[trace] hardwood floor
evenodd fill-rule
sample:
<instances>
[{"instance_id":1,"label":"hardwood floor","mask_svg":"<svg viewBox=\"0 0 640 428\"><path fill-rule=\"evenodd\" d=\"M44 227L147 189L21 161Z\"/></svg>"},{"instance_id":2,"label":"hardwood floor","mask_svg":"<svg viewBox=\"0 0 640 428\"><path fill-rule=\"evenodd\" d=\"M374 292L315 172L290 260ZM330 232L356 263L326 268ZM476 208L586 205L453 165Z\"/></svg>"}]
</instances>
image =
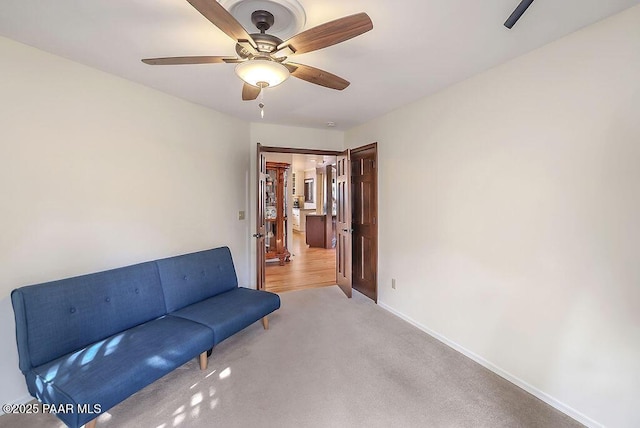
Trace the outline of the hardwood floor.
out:
<instances>
[{"instance_id":1,"label":"hardwood floor","mask_svg":"<svg viewBox=\"0 0 640 428\"><path fill-rule=\"evenodd\" d=\"M305 233L293 231L293 245L289 250L292 254L291 261L282 266L277 263L266 263L266 291L281 292L336 285L335 254L335 249L310 248L305 244Z\"/></svg>"}]
</instances>

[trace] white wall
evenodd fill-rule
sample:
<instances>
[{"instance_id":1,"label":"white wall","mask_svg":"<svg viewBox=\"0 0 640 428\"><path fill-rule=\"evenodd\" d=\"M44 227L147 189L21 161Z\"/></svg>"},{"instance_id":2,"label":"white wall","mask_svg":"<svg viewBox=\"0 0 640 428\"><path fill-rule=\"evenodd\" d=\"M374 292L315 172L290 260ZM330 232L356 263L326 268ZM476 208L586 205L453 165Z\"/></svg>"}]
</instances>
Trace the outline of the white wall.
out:
<instances>
[{"instance_id":1,"label":"white wall","mask_svg":"<svg viewBox=\"0 0 640 428\"><path fill-rule=\"evenodd\" d=\"M247 246L248 220L237 221L238 210L246 210L249 157L249 124L144 87L0 37L0 130L0 194L3 198L0 213L0 346L0 402L9 403L26 397L25 383L18 369L10 291L19 286L107 269L221 245L229 245L235 258L240 284L247 284L249 279Z\"/></svg>"},{"instance_id":2,"label":"white wall","mask_svg":"<svg viewBox=\"0 0 640 428\"><path fill-rule=\"evenodd\" d=\"M263 146L274 147L309 149L342 151L344 146L344 132L330 129L316 129L276 125L257 122L251 122L250 127L250 140L249 149L250 153L249 204L249 228L252 235L256 230L256 176L257 142ZM250 272L250 282L255 288L256 276L256 249L255 238L249 237L247 244L250 250L249 264Z\"/></svg>"},{"instance_id":3,"label":"white wall","mask_svg":"<svg viewBox=\"0 0 640 428\"><path fill-rule=\"evenodd\" d=\"M640 174L640 5L453 87L345 133L348 148L379 141L379 303L462 348L502 374L512 378L591 426L640 427L638 400L640 392ZM391 290L391 278L397 279L397 290Z\"/></svg>"},{"instance_id":4,"label":"white wall","mask_svg":"<svg viewBox=\"0 0 640 428\"><path fill-rule=\"evenodd\" d=\"M259 143L264 146L308 149L329 150L342 151L344 143L344 132L332 129L317 129L277 125L258 122L252 122L250 126L251 149L255 151L256 144Z\"/></svg>"}]
</instances>

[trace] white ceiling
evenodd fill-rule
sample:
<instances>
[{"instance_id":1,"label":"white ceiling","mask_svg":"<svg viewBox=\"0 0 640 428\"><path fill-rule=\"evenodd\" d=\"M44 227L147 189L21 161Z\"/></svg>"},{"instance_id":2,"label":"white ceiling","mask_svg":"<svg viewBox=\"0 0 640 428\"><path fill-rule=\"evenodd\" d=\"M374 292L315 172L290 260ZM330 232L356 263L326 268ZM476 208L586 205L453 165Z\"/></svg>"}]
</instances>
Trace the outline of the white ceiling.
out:
<instances>
[{"instance_id":1,"label":"white ceiling","mask_svg":"<svg viewBox=\"0 0 640 428\"><path fill-rule=\"evenodd\" d=\"M349 41L318 51L296 56L295 61L330 71L352 82L343 92L328 89L293 78L265 92L265 122L280 124L321 128L329 121L336 122L336 129L348 129L532 50L585 26L637 4L640 0L536 0L511 31L501 25L521 0L350 0L299 0L306 12L306 29L340 17L365 11L375 24L373 30ZM249 121L260 121L257 102L243 102L240 97L242 82L235 76L232 64L172 66L147 66L139 59L153 57L199 55L235 55L234 42L208 21L185 0L1 0L0 5L0 35Z\"/></svg>"},{"instance_id":2,"label":"white ceiling","mask_svg":"<svg viewBox=\"0 0 640 428\"><path fill-rule=\"evenodd\" d=\"M323 166L327 164L335 164L337 160L336 156L305 155L298 154L294 154L292 157L292 166L295 171L302 170L311 170Z\"/></svg>"}]
</instances>

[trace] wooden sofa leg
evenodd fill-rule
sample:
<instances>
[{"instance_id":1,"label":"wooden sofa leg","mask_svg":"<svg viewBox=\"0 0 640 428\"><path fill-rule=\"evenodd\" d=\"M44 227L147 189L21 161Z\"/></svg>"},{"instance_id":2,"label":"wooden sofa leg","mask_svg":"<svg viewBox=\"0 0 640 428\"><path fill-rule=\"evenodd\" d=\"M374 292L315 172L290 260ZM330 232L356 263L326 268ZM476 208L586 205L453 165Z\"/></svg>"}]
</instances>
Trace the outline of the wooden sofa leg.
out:
<instances>
[{"instance_id":1,"label":"wooden sofa leg","mask_svg":"<svg viewBox=\"0 0 640 428\"><path fill-rule=\"evenodd\" d=\"M208 364L207 351L201 353L199 357L200 369L202 370L206 370Z\"/></svg>"},{"instance_id":2,"label":"wooden sofa leg","mask_svg":"<svg viewBox=\"0 0 640 428\"><path fill-rule=\"evenodd\" d=\"M97 420L97 418L94 418L94 419L88 422L83 426L86 428L96 428Z\"/></svg>"},{"instance_id":3,"label":"wooden sofa leg","mask_svg":"<svg viewBox=\"0 0 640 428\"><path fill-rule=\"evenodd\" d=\"M262 318L262 320L263 326L265 330L268 330L269 326L269 324L268 317L266 316Z\"/></svg>"}]
</instances>

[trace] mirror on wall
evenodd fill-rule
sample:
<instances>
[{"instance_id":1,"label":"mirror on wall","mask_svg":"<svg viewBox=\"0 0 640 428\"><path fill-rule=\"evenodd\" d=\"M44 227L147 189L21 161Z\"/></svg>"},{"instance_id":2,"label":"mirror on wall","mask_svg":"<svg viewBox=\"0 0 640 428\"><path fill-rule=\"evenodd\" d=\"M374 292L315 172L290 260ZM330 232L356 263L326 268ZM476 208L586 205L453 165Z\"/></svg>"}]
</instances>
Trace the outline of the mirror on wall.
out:
<instances>
[{"instance_id":1,"label":"mirror on wall","mask_svg":"<svg viewBox=\"0 0 640 428\"><path fill-rule=\"evenodd\" d=\"M304 180L304 202L313 203L314 201L314 179L312 178L308 178Z\"/></svg>"}]
</instances>

